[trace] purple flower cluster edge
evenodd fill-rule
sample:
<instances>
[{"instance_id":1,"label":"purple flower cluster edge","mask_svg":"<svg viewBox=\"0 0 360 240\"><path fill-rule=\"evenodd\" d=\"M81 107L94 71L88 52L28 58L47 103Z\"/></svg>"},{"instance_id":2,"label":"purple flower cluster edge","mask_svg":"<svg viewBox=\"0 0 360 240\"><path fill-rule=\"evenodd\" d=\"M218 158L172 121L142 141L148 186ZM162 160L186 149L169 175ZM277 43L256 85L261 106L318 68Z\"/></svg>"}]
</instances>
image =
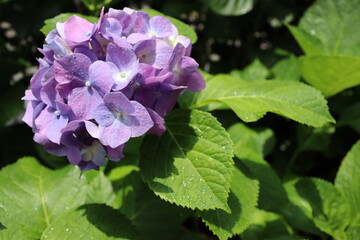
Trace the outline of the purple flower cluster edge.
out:
<instances>
[{"instance_id":1,"label":"purple flower cluster edge","mask_svg":"<svg viewBox=\"0 0 360 240\"><path fill-rule=\"evenodd\" d=\"M99 21L93 24L75 14L63 23L57 23L56 28L47 35L43 48L38 50L44 55L38 59L39 69L31 79L29 88L22 99L28 102L23 121L33 129L35 142L43 145L48 152L57 156L66 156L71 164L79 166L82 171L97 169L106 164L105 157L113 161L119 161L123 156L124 145L130 138L142 136L146 133L161 135L166 131L163 118L174 108L178 96L186 89L197 92L205 88L205 82L198 70L198 64L190 55L192 46L190 39L179 34L177 29L167 18L159 16L150 17L146 12L126 8L119 10L110 8L106 14L101 10Z\"/></svg>"}]
</instances>

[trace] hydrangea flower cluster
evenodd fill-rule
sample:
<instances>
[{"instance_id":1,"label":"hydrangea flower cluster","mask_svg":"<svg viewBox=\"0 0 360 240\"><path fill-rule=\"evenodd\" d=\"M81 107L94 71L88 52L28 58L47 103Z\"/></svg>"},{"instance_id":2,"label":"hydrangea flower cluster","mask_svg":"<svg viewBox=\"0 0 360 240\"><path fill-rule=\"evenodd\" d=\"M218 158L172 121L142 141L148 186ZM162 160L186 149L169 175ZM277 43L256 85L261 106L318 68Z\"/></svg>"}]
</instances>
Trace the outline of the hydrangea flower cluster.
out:
<instances>
[{"instance_id":1,"label":"hydrangea flower cluster","mask_svg":"<svg viewBox=\"0 0 360 240\"><path fill-rule=\"evenodd\" d=\"M163 117L171 111L175 105L178 97L184 90L199 91L205 87L204 80L198 71L198 64L190 55L192 45L190 39L178 34L177 28L166 18L159 16L151 17L145 12L125 8L121 10L111 9L105 15L103 9L98 22L93 24L82 18L75 15L63 23L57 23L56 28L47 35L43 48L38 50L44 55L39 60L39 69L30 80L30 89L26 90L23 100L28 101L23 121L33 128L35 142L43 145L48 152L58 156L66 156L71 164L79 166L83 171L104 166L106 156L113 161L119 161L123 156L122 151L126 142L133 137L138 137L147 133L161 135L165 130Z\"/></svg>"}]
</instances>

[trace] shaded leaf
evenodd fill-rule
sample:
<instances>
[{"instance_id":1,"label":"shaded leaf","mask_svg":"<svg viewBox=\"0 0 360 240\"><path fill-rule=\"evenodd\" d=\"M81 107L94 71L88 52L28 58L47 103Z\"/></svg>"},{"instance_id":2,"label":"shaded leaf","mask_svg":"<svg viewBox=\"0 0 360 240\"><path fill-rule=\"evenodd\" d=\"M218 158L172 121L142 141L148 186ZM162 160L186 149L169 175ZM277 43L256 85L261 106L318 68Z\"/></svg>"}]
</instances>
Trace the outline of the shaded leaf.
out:
<instances>
[{"instance_id":1,"label":"shaded leaf","mask_svg":"<svg viewBox=\"0 0 360 240\"><path fill-rule=\"evenodd\" d=\"M288 203L288 199L280 178L267 162L262 157L264 146L269 138L270 134L269 130L265 130L259 133L249 128L242 124L236 124L228 130L234 143L234 153L236 157L240 159L242 163L246 165L252 174L260 183L259 207L266 210L281 212L284 206Z\"/></svg>"},{"instance_id":2,"label":"shaded leaf","mask_svg":"<svg viewBox=\"0 0 360 240\"><path fill-rule=\"evenodd\" d=\"M46 239L50 240L66 239L89 240L87 239L108 240L120 240L130 239L128 240L142 239L131 224L124 216L108 206L97 204L88 204L90 205L85 205L60 217L46 229L42 236L42 240Z\"/></svg>"},{"instance_id":3,"label":"shaded leaf","mask_svg":"<svg viewBox=\"0 0 360 240\"><path fill-rule=\"evenodd\" d=\"M162 200L151 191L146 184L142 181L141 176L138 171L133 171L125 177L122 173L123 178L118 178L117 180L113 181L114 189L116 189L116 199L113 205L121 211L136 227L143 236L146 236L146 240L155 240L165 238L170 240L176 236L180 230L182 222L188 217L188 211L177 206ZM113 176L120 171L115 169L111 173ZM128 171L123 167L121 167L123 171Z\"/></svg>"},{"instance_id":4,"label":"shaded leaf","mask_svg":"<svg viewBox=\"0 0 360 240\"><path fill-rule=\"evenodd\" d=\"M18 85L14 87L11 88L0 96L0 100L2 104L0 104L0 113L1 111L0 120L0 128L5 126L10 123L15 118L21 116L25 109L24 107L24 103L21 99L22 96L23 98L24 92L24 88Z\"/></svg>"},{"instance_id":5,"label":"shaded leaf","mask_svg":"<svg viewBox=\"0 0 360 240\"><path fill-rule=\"evenodd\" d=\"M358 102L348 107L344 112L340 118L338 122L338 124L339 126L348 125L354 129L359 133L360 133L360 102Z\"/></svg>"},{"instance_id":6,"label":"shaded leaf","mask_svg":"<svg viewBox=\"0 0 360 240\"><path fill-rule=\"evenodd\" d=\"M228 200L228 204L232 213L228 213L221 209L217 210L213 210L205 211L199 213L205 223L210 229L213 232L221 239L227 239L232 236L241 233L248 227L250 223L249 219L253 216L256 211L257 200L259 191L259 182L246 177L239 169L235 169L233 179L231 185L230 192Z\"/></svg>"},{"instance_id":7,"label":"shaded leaf","mask_svg":"<svg viewBox=\"0 0 360 240\"><path fill-rule=\"evenodd\" d=\"M336 188L344 195L346 199L350 204L351 209L352 223L360 225L360 141L358 141L351 149L347 154L341 165L336 177L335 184Z\"/></svg>"},{"instance_id":8,"label":"shaded leaf","mask_svg":"<svg viewBox=\"0 0 360 240\"><path fill-rule=\"evenodd\" d=\"M290 225L299 230L317 235L322 235L322 233L315 225L312 219L312 209L311 205L307 200L300 196L296 189L296 185L300 178L299 178L286 182L284 185L287 195L290 201L287 205L283 207L283 212L286 218Z\"/></svg>"},{"instance_id":9,"label":"shaded leaf","mask_svg":"<svg viewBox=\"0 0 360 240\"><path fill-rule=\"evenodd\" d=\"M350 221L350 208L342 194L330 183L320 179L310 178L304 178L295 183L296 190L302 198L306 200L311 206L312 210L312 217L315 224L319 229L332 236L337 239L345 239L345 228L349 225Z\"/></svg>"},{"instance_id":10,"label":"shaded leaf","mask_svg":"<svg viewBox=\"0 0 360 240\"><path fill-rule=\"evenodd\" d=\"M161 137L153 136L149 135L145 137L141 149L140 169L144 179L155 193L163 199L173 203L193 209L196 208L203 210L220 208L228 211L227 201L233 169L232 152L232 144L228 135L221 125L211 114L195 110L191 111L187 110L176 110L165 117L165 122L167 130Z\"/></svg>"},{"instance_id":11,"label":"shaded leaf","mask_svg":"<svg viewBox=\"0 0 360 240\"><path fill-rule=\"evenodd\" d=\"M257 210L249 220L250 222L250 226L245 232L241 234L241 239L246 240L262 239L266 239L270 237L279 237L284 235L289 237L290 232L290 228L282 218L278 215L274 213L260 210Z\"/></svg>"},{"instance_id":12,"label":"shaded leaf","mask_svg":"<svg viewBox=\"0 0 360 240\"><path fill-rule=\"evenodd\" d=\"M58 216L79 206L85 202L85 187L84 180L80 178L80 170L73 166L69 166L60 170L53 171L42 166L33 158L27 157L18 160L15 164L10 165L4 168L0 172L0 220L8 229L16 229L20 227L26 233L29 238L39 238L46 227L50 225Z\"/></svg>"}]
</instances>

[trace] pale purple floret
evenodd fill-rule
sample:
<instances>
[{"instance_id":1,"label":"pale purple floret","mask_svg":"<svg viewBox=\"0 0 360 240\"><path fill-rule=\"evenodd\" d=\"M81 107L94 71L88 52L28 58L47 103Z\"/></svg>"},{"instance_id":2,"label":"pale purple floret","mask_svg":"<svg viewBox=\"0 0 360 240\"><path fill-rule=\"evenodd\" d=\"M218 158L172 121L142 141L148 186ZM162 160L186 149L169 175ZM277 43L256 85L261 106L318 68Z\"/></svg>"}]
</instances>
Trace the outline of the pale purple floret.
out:
<instances>
[{"instance_id":1,"label":"pale purple floret","mask_svg":"<svg viewBox=\"0 0 360 240\"><path fill-rule=\"evenodd\" d=\"M139 62L134 52L130 49L117 46L113 44L110 44L107 49L107 55L106 59L107 63L111 69L110 73L114 82L113 90L120 90L126 87L134 78L138 74L140 69Z\"/></svg>"},{"instance_id":2,"label":"pale purple floret","mask_svg":"<svg viewBox=\"0 0 360 240\"><path fill-rule=\"evenodd\" d=\"M35 119L35 125L37 130L36 133L40 134L47 137L51 142L59 144L61 136L61 130L66 127L69 121L77 119L74 114L71 108L67 105L63 103L55 101L55 107L48 106L40 112L38 116Z\"/></svg>"},{"instance_id":3,"label":"pale purple floret","mask_svg":"<svg viewBox=\"0 0 360 240\"><path fill-rule=\"evenodd\" d=\"M102 96L109 92L113 85L111 70L108 64L102 61L97 61L91 64L91 60L86 55L76 53L74 54L55 61L55 68L56 80L60 83L57 87L62 96L68 98L68 103L72 108L74 112L80 119L87 120L93 118L91 114L94 108L102 102Z\"/></svg>"},{"instance_id":4,"label":"pale purple floret","mask_svg":"<svg viewBox=\"0 0 360 240\"><path fill-rule=\"evenodd\" d=\"M173 50L168 44L161 40L157 39L149 39L151 40L147 40L141 41L134 46L134 51L136 55L140 62L141 63L149 64L158 69L162 69L167 67L168 65L173 52Z\"/></svg>"},{"instance_id":5,"label":"pale purple floret","mask_svg":"<svg viewBox=\"0 0 360 240\"><path fill-rule=\"evenodd\" d=\"M72 15L66 22L62 23L57 23L56 27L59 34L63 39L71 43L83 43L90 40L91 36L92 37L96 30L96 24L93 24L88 21L87 20L75 15Z\"/></svg>"},{"instance_id":6,"label":"pale purple floret","mask_svg":"<svg viewBox=\"0 0 360 240\"><path fill-rule=\"evenodd\" d=\"M95 119L99 124L98 131L89 132L95 137L98 137L103 144L112 148L115 148L125 143L132 137L138 137L144 134L155 125L154 124L146 108L136 101L129 101L127 97L120 92L112 92L104 95L104 103L98 106L93 113Z\"/></svg>"},{"instance_id":7,"label":"pale purple floret","mask_svg":"<svg viewBox=\"0 0 360 240\"><path fill-rule=\"evenodd\" d=\"M138 20L139 22L135 24L134 29L135 27L135 32L129 35L127 39L130 43L134 44L140 42L138 41L147 40L152 38L156 38L163 39L175 34L172 23L166 18L159 16L155 16L148 20L145 17L142 22Z\"/></svg>"},{"instance_id":8,"label":"pale purple floret","mask_svg":"<svg viewBox=\"0 0 360 240\"><path fill-rule=\"evenodd\" d=\"M124 8L123 10L109 9L108 14L101 11L99 21L94 24L78 16L73 16L63 23L57 23L56 28L47 35L43 48L38 50L44 55L39 60L39 69L30 80L30 89L26 91L23 100L28 101L23 121L31 127L34 133L34 141L43 145L48 152L58 156L66 156L71 164L80 166L81 170L98 169L106 163L105 157L113 161L117 161L124 157L122 153L125 144L131 137L138 137L148 133L161 136L165 132L164 118L176 105L177 98L184 90L199 91L205 87L204 79L198 71L198 64L190 55L192 45L190 39L180 35L177 29L168 19L158 16L150 18L146 12Z\"/></svg>"}]
</instances>

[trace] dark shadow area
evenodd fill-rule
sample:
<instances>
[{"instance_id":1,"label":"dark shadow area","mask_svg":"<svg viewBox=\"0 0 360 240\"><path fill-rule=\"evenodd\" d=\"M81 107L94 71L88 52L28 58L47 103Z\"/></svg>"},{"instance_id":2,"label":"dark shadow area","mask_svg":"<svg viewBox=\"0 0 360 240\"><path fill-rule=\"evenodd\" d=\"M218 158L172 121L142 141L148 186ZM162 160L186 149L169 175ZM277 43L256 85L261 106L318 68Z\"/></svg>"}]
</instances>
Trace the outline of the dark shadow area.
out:
<instances>
[{"instance_id":1,"label":"dark shadow area","mask_svg":"<svg viewBox=\"0 0 360 240\"><path fill-rule=\"evenodd\" d=\"M130 239L139 239L137 235L135 230L131 224L129 220L128 220L121 214L112 208L105 205L97 204L89 204L81 207L77 210L85 210L84 214L89 222L95 227L105 234L109 237L121 238Z\"/></svg>"}]
</instances>

